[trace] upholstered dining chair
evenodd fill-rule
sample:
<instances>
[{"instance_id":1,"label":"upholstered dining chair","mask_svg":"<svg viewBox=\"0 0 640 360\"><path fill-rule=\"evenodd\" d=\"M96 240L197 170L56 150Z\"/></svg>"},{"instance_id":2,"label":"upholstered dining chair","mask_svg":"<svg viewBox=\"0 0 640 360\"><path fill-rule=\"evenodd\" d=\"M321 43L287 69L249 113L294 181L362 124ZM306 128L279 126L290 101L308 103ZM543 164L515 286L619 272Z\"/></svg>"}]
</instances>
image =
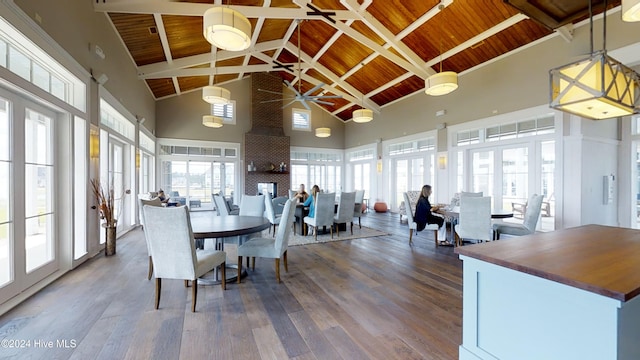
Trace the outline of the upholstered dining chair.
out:
<instances>
[{"instance_id":1,"label":"upholstered dining chair","mask_svg":"<svg viewBox=\"0 0 640 360\"><path fill-rule=\"evenodd\" d=\"M460 202L460 208L458 224L454 226L454 230L459 240L458 245L462 245L463 239L473 239L483 241L488 241L492 239L491 214L491 197L477 197L461 197Z\"/></svg>"},{"instance_id":2,"label":"upholstered dining chair","mask_svg":"<svg viewBox=\"0 0 640 360\"><path fill-rule=\"evenodd\" d=\"M143 209L146 223L145 235L150 247L156 280L155 299L155 309L159 309L162 279L180 279L185 281L185 286L189 286L187 281L191 280L192 292L192 302L191 311L195 312L197 296L197 279L217 267L221 268L222 289L226 289L225 276L226 252L212 249L196 251L194 238L190 220L189 211L186 206L161 208L146 205Z\"/></svg>"},{"instance_id":3,"label":"upholstered dining chair","mask_svg":"<svg viewBox=\"0 0 640 360\"><path fill-rule=\"evenodd\" d=\"M162 201L157 197L150 200L143 199L139 199L139 206L141 225L146 233L145 224L145 218L143 209L145 205L153 206L158 207L162 207ZM153 263L150 248L148 242L145 237L145 240L147 247L149 257L148 272L148 280L150 280L152 276L153 272Z\"/></svg>"},{"instance_id":4,"label":"upholstered dining chair","mask_svg":"<svg viewBox=\"0 0 640 360\"><path fill-rule=\"evenodd\" d=\"M228 202L220 195L218 194L212 194L213 201L216 208L216 211L219 216L238 215L239 213L239 209L230 209Z\"/></svg>"},{"instance_id":5,"label":"upholstered dining chair","mask_svg":"<svg viewBox=\"0 0 640 360\"><path fill-rule=\"evenodd\" d=\"M275 215L280 216L284 210L284 206L286 202L289 198L285 196L280 196L273 199L272 202L274 209Z\"/></svg>"},{"instance_id":6,"label":"upholstered dining chair","mask_svg":"<svg viewBox=\"0 0 640 360\"><path fill-rule=\"evenodd\" d=\"M460 193L460 198L467 197L483 197L483 192L469 192L463 191L461 192Z\"/></svg>"},{"instance_id":7,"label":"upholstered dining chair","mask_svg":"<svg viewBox=\"0 0 640 360\"><path fill-rule=\"evenodd\" d=\"M351 233L353 236L353 211L355 204L355 200L356 192L342 192L340 195L340 199L338 203L338 208L336 213L334 216L334 224L337 224L336 228L337 236L340 236L339 229L339 225L345 223L343 224L351 223Z\"/></svg>"},{"instance_id":8,"label":"upholstered dining chair","mask_svg":"<svg viewBox=\"0 0 640 360\"><path fill-rule=\"evenodd\" d=\"M524 219L522 224L508 223L505 222L493 223L494 239L500 239L500 234L505 234L515 236L522 236L534 233L539 219L542 205L543 195L533 194L528 201L526 209L524 213Z\"/></svg>"},{"instance_id":9,"label":"upholstered dining chair","mask_svg":"<svg viewBox=\"0 0 640 360\"><path fill-rule=\"evenodd\" d=\"M414 208L410 206L405 210L406 212L407 220L410 232L409 235L409 244L412 245L412 236L414 231L418 232L417 231L417 224L414 219ZM436 247L439 246L438 231L439 229L438 224L427 224L424 230L434 230L434 235L435 243ZM403 197L406 205L411 203L407 192L403 192Z\"/></svg>"},{"instance_id":10,"label":"upholstered dining chair","mask_svg":"<svg viewBox=\"0 0 640 360\"><path fill-rule=\"evenodd\" d=\"M276 230L277 226L281 224L282 218L282 212L284 209L284 204L289 200L285 197L276 198L272 200L265 196L265 209L266 209L265 213L267 218L271 224L269 231L271 234L271 228L273 228L273 236L277 235L276 234ZM278 207L282 207L281 213L277 214L276 210L276 206ZM293 221L294 231L295 233L295 221ZM282 203L283 205L278 205Z\"/></svg>"},{"instance_id":11,"label":"upholstered dining chair","mask_svg":"<svg viewBox=\"0 0 640 360\"><path fill-rule=\"evenodd\" d=\"M364 196L365 190L356 190L355 195L355 202L353 218L357 217L358 219L358 223L360 229L361 227L362 205L364 200Z\"/></svg>"},{"instance_id":12,"label":"upholstered dining chair","mask_svg":"<svg viewBox=\"0 0 640 360\"><path fill-rule=\"evenodd\" d=\"M258 216L260 217L264 216L265 208L265 195L243 195L241 201L240 206L239 215L244 216Z\"/></svg>"},{"instance_id":13,"label":"upholstered dining chair","mask_svg":"<svg viewBox=\"0 0 640 360\"><path fill-rule=\"evenodd\" d=\"M237 282L241 283L242 257L247 257L247 265L248 263L248 258L252 257L252 269L255 270L255 258L258 257L275 259L275 270L277 283L280 283L280 259L283 259L285 271L288 272L287 253L288 242L292 232L291 226L279 226L275 238L264 238L260 237L254 238L244 243L237 248L238 260L238 273ZM290 223L294 221L295 205L293 200L287 200L284 206L281 220L285 223Z\"/></svg>"},{"instance_id":14,"label":"upholstered dining chair","mask_svg":"<svg viewBox=\"0 0 640 360\"><path fill-rule=\"evenodd\" d=\"M314 239L317 241L318 227L330 226L331 238L333 238L333 230L332 226L334 222L335 196L335 193L317 193L315 200L315 210L314 217L305 216L303 220L305 225L308 225L314 227Z\"/></svg>"}]
</instances>

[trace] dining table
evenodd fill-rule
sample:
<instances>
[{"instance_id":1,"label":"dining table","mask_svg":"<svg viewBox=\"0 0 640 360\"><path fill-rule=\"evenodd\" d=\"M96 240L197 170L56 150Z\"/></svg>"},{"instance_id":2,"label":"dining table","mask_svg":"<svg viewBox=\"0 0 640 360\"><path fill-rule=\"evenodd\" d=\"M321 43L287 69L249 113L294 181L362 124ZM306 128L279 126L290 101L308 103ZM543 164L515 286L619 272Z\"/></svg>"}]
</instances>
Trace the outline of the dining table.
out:
<instances>
[{"instance_id":1,"label":"dining table","mask_svg":"<svg viewBox=\"0 0 640 360\"><path fill-rule=\"evenodd\" d=\"M451 224L450 240L453 244L455 235L454 234L454 225L458 222L460 210L460 206L446 206L446 205L438 209L436 213L442 215L447 223ZM500 219L511 218L514 216L513 211L509 210L501 209L495 209L491 208L491 219Z\"/></svg>"},{"instance_id":2,"label":"dining table","mask_svg":"<svg viewBox=\"0 0 640 360\"><path fill-rule=\"evenodd\" d=\"M270 223L268 219L264 217L254 216L242 216L238 215L218 216L211 212L191 212L191 224L194 237L196 240L213 239L221 239L222 249L224 249L225 239L230 240L237 237L236 245L241 245L243 240L243 235L248 235L260 232L270 227ZM227 263L225 271L226 282L232 282L237 280L237 271L228 271L231 269L237 269L237 265ZM216 271L214 271L213 277L200 278L199 282L205 285L219 284L220 280ZM246 270L243 270L242 276L246 276Z\"/></svg>"}]
</instances>

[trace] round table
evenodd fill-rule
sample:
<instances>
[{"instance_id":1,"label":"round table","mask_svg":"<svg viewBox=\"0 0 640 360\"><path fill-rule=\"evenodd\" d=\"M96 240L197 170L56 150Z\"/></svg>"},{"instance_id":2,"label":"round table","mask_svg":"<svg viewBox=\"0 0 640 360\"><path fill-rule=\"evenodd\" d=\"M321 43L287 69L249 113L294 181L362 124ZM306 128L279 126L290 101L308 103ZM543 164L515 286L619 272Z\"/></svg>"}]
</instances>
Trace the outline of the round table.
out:
<instances>
[{"instance_id":1,"label":"round table","mask_svg":"<svg viewBox=\"0 0 640 360\"><path fill-rule=\"evenodd\" d=\"M191 223L194 239L220 238L240 236L260 232L270 227L270 221L263 217L230 215L228 216L218 216L210 212L197 212L191 214ZM237 281L237 265L227 264L225 271L225 277L227 282ZM217 276L217 272L214 272L214 278L200 278L198 282L205 285L221 283ZM240 245L242 240L240 239L237 244ZM245 271L241 276L247 275ZM236 271L228 271L235 268Z\"/></svg>"}]
</instances>

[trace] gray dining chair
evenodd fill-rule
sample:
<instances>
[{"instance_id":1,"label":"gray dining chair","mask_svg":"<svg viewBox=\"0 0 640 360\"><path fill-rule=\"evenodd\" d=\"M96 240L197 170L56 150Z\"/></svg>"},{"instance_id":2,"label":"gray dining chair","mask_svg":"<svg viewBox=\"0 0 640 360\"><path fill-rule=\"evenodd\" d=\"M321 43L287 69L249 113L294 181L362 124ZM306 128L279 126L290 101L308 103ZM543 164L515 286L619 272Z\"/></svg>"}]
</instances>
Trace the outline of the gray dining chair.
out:
<instances>
[{"instance_id":1,"label":"gray dining chair","mask_svg":"<svg viewBox=\"0 0 640 360\"><path fill-rule=\"evenodd\" d=\"M273 236L277 235L276 234L276 230L277 226L281 224L282 220L282 213L284 210L284 205L289 200L285 197L279 197L272 200L265 196L265 216L269 221L271 225L269 231L271 234L271 228L273 228ZM291 221L293 222L293 228L295 233L295 221ZM276 212L276 207L281 208L279 214L277 210ZM295 211L295 205L294 208Z\"/></svg>"},{"instance_id":2,"label":"gray dining chair","mask_svg":"<svg viewBox=\"0 0 640 360\"><path fill-rule=\"evenodd\" d=\"M540 214L542 205L543 195L533 194L527 203L527 206L523 217L524 219L522 224L519 224L503 222L493 224L494 239L500 239L500 234L505 234L513 236L521 236L535 233L535 231Z\"/></svg>"},{"instance_id":3,"label":"gray dining chair","mask_svg":"<svg viewBox=\"0 0 640 360\"><path fill-rule=\"evenodd\" d=\"M453 227L459 241L457 245L462 245L463 239L472 239L480 241L487 241L492 240L491 211L491 197L461 197L459 217L459 223Z\"/></svg>"},{"instance_id":4,"label":"gray dining chair","mask_svg":"<svg viewBox=\"0 0 640 360\"><path fill-rule=\"evenodd\" d=\"M258 257L275 259L275 271L277 283L280 283L280 259L283 259L285 271L288 272L287 253L288 244L292 231L291 226L279 226L275 238L269 238L259 237L253 238L239 246L237 250L238 258L238 271L237 282L241 283L242 261L242 257L247 257L247 267L248 265L248 259L252 258L252 269L255 270L255 258ZM294 221L295 203L291 200L287 200L284 207L281 221L285 223L290 223Z\"/></svg>"},{"instance_id":5,"label":"gray dining chair","mask_svg":"<svg viewBox=\"0 0 640 360\"><path fill-rule=\"evenodd\" d=\"M314 230L314 238L316 241L319 227L330 226L331 238L333 238L333 230L335 202L335 193L318 193L314 199L315 203L314 217L305 216L303 220L305 225L313 226Z\"/></svg>"},{"instance_id":6,"label":"gray dining chair","mask_svg":"<svg viewBox=\"0 0 640 360\"><path fill-rule=\"evenodd\" d=\"M239 214L241 216L264 216L265 210L265 195L243 195L241 200Z\"/></svg>"},{"instance_id":7,"label":"gray dining chair","mask_svg":"<svg viewBox=\"0 0 640 360\"><path fill-rule=\"evenodd\" d=\"M145 218L143 209L145 205L157 207L163 207L162 201L157 197L149 200L139 198L139 203L140 219L142 227L144 232L146 232L145 225ZM150 249L149 244L145 236L145 240L147 247L149 259L148 270L148 280L150 280L152 276L153 272L153 263Z\"/></svg>"},{"instance_id":8,"label":"gray dining chair","mask_svg":"<svg viewBox=\"0 0 640 360\"><path fill-rule=\"evenodd\" d=\"M483 192L467 192L463 191L461 192L460 193L460 198L467 197L483 197Z\"/></svg>"},{"instance_id":9,"label":"gray dining chair","mask_svg":"<svg viewBox=\"0 0 640 360\"><path fill-rule=\"evenodd\" d=\"M363 214L362 209L362 205L364 200L364 196L365 190L356 190L354 211L353 218L357 217L358 219L358 223L360 229L361 227L361 217Z\"/></svg>"},{"instance_id":10,"label":"gray dining chair","mask_svg":"<svg viewBox=\"0 0 640 360\"><path fill-rule=\"evenodd\" d=\"M156 280L155 299L155 309L159 309L162 279L180 279L185 281L185 287L191 280L192 292L192 312L195 312L197 295L198 278L219 266L221 270L221 282L222 290L226 289L225 278L226 252L212 249L202 250L196 250L193 232L191 226L189 211L186 206L164 208L145 205L143 209L146 223L145 236L149 244L153 261L154 271Z\"/></svg>"},{"instance_id":11,"label":"gray dining chair","mask_svg":"<svg viewBox=\"0 0 640 360\"><path fill-rule=\"evenodd\" d=\"M414 207L409 206L406 210L407 222L409 226L409 244L412 245L412 238L414 231L417 233L417 224L414 219ZM438 230L439 230L438 224L427 224L424 230L434 230L434 235L435 243L436 247L439 246ZM410 204L409 196L407 192L403 192L403 197L406 204Z\"/></svg>"},{"instance_id":12,"label":"gray dining chair","mask_svg":"<svg viewBox=\"0 0 640 360\"><path fill-rule=\"evenodd\" d=\"M351 235L353 235L353 211L355 204L356 192L342 192L340 195L340 199L338 203L338 208L333 221L336 226L336 230L338 238L340 236L339 225L344 223L345 224L350 223Z\"/></svg>"},{"instance_id":13,"label":"gray dining chair","mask_svg":"<svg viewBox=\"0 0 640 360\"><path fill-rule=\"evenodd\" d=\"M239 213L239 209L232 209L230 208L228 203L224 198L224 197L218 194L212 194L213 201L216 208L216 211L219 216L238 215Z\"/></svg>"}]
</instances>

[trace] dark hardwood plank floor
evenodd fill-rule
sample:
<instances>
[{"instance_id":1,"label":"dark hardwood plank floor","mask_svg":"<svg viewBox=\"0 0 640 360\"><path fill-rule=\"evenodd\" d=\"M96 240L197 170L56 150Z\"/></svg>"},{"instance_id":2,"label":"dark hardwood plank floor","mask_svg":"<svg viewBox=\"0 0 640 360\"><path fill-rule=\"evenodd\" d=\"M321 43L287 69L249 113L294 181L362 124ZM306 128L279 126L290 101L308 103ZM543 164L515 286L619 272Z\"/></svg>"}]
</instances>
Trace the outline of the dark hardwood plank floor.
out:
<instances>
[{"instance_id":1,"label":"dark hardwood plank floor","mask_svg":"<svg viewBox=\"0 0 640 360\"><path fill-rule=\"evenodd\" d=\"M462 329L462 265L450 246L435 248L431 231L414 235L414 246L408 246L408 225L399 223L397 214L379 214L371 212L362 218L363 225L388 232L386 236L289 247L289 273L282 271L282 284L275 283L274 261L270 259L256 259L256 268L240 284L230 283L225 292L218 286L199 286L196 313L190 311L191 289L185 288L182 281L163 280L160 310L153 310L154 280L147 281L147 253L142 231L138 228L119 239L117 255L109 258L99 255L64 276L0 318L0 339L30 341L29 346L21 348L0 347L0 359L19 359L340 359L457 359Z\"/></svg>"}]
</instances>

